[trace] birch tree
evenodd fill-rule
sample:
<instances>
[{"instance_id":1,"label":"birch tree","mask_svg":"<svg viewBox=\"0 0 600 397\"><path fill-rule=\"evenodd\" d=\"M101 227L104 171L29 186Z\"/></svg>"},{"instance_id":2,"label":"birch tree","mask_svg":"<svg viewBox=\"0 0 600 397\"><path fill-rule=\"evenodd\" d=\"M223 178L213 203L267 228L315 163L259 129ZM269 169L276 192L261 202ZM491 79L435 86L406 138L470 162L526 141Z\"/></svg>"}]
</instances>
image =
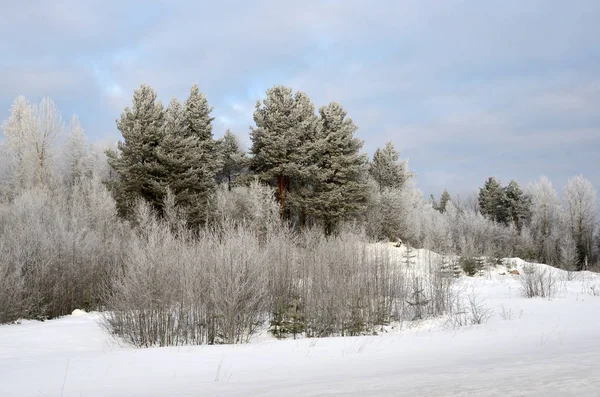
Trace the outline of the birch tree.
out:
<instances>
[{"instance_id":1,"label":"birch tree","mask_svg":"<svg viewBox=\"0 0 600 397\"><path fill-rule=\"evenodd\" d=\"M590 181L579 175L569 179L568 183L564 190L564 206L567 217L568 227L571 234L576 243L578 256L577 266L579 270L585 269L590 261L592 261L593 243L593 238L596 224L597 210L596 192Z\"/></svg>"},{"instance_id":2,"label":"birch tree","mask_svg":"<svg viewBox=\"0 0 600 397\"><path fill-rule=\"evenodd\" d=\"M532 216L530 229L538 248L537 257L545 263L553 264L558 260L557 244L561 223L561 213L560 204L557 193L548 177L542 176L540 180L529 186L529 194L532 200Z\"/></svg>"},{"instance_id":3,"label":"birch tree","mask_svg":"<svg viewBox=\"0 0 600 397\"><path fill-rule=\"evenodd\" d=\"M86 140L83 129L80 124L77 116L73 116L68 127L68 132L67 143L64 149L65 178L68 185L72 186L82 179L81 178L91 171L91 159L88 152Z\"/></svg>"},{"instance_id":4,"label":"birch tree","mask_svg":"<svg viewBox=\"0 0 600 397\"><path fill-rule=\"evenodd\" d=\"M11 116L1 125L6 139L5 153L8 163L9 172L11 176L11 185L14 191L35 186L46 186L51 183L56 170L57 143L64 129L61 116L53 101L46 97L38 104L31 104L22 96L18 96L11 107Z\"/></svg>"}]
</instances>

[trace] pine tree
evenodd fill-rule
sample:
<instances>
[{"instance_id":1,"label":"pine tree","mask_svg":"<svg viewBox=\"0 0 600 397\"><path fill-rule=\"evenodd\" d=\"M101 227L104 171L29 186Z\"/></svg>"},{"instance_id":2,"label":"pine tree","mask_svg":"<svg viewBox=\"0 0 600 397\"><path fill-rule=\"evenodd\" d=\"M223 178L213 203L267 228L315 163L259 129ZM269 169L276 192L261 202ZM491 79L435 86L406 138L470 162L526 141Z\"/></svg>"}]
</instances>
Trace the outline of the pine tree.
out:
<instances>
[{"instance_id":1,"label":"pine tree","mask_svg":"<svg viewBox=\"0 0 600 397\"><path fill-rule=\"evenodd\" d=\"M440 275L445 278L450 278L454 276L453 274L453 270L450 265L450 263L448 259L444 257L440 265Z\"/></svg>"},{"instance_id":2,"label":"pine tree","mask_svg":"<svg viewBox=\"0 0 600 397\"><path fill-rule=\"evenodd\" d=\"M531 198L524 193L516 181L511 180L505 189L505 194L508 207L508 215L510 220L518 231L520 233L523 226L529 223L531 219Z\"/></svg>"},{"instance_id":3,"label":"pine tree","mask_svg":"<svg viewBox=\"0 0 600 397\"><path fill-rule=\"evenodd\" d=\"M405 246L405 250L404 257L402 261L403 264L408 268L415 264L415 260L416 256L410 243L406 242Z\"/></svg>"},{"instance_id":4,"label":"pine tree","mask_svg":"<svg viewBox=\"0 0 600 397\"><path fill-rule=\"evenodd\" d=\"M217 180L220 182L226 182L229 191L231 191L233 184L238 176L244 171L247 163L246 153L241 148L238 137L235 135L228 129L225 133L222 139L217 141L218 150L221 158L221 163L222 165L217 175Z\"/></svg>"},{"instance_id":5,"label":"pine tree","mask_svg":"<svg viewBox=\"0 0 600 397\"><path fill-rule=\"evenodd\" d=\"M162 104L157 98L156 92L148 85L144 85L134 92L132 107L126 107L120 118L117 122L117 126L122 135L124 140L118 143L118 151L107 151L108 162L117 175L119 179L107 181L107 184L114 194L120 214L129 215L131 205L139 198L145 199L156 209L160 210L166 193L163 182L165 177L165 171L159 161L157 151L162 142L164 113Z\"/></svg>"},{"instance_id":6,"label":"pine tree","mask_svg":"<svg viewBox=\"0 0 600 397\"><path fill-rule=\"evenodd\" d=\"M476 257L475 260L477 272L481 277L485 268L486 262L484 257Z\"/></svg>"},{"instance_id":7,"label":"pine tree","mask_svg":"<svg viewBox=\"0 0 600 397\"><path fill-rule=\"evenodd\" d=\"M165 112L164 139L158 151L160 161L166 172L162 185L174 194L176 204L186 213L189 224L194 227L202 224L206 221L212 196L216 187L215 176L221 165L212 133L212 120L210 114L212 110L204 94L200 92L198 86L194 84L191 89L190 94L183 107L175 98L171 101Z\"/></svg>"},{"instance_id":8,"label":"pine tree","mask_svg":"<svg viewBox=\"0 0 600 397\"><path fill-rule=\"evenodd\" d=\"M313 146L315 159L319 171L315 179L312 195L309 199L308 212L323 224L327 234L331 234L340 222L354 217L364 211L368 194L368 190L366 182L366 169L367 159L366 155L360 153L363 142L353 136L358 129L340 104L334 102L319 109L320 117L320 122L315 142Z\"/></svg>"},{"instance_id":9,"label":"pine tree","mask_svg":"<svg viewBox=\"0 0 600 397\"><path fill-rule=\"evenodd\" d=\"M350 307L350 313L349 320L347 326L343 327L342 332L342 337L346 334L349 336L358 336L364 333L367 329L367 324L365 323L364 314L365 305L362 298L358 297L351 300Z\"/></svg>"},{"instance_id":10,"label":"pine tree","mask_svg":"<svg viewBox=\"0 0 600 397\"><path fill-rule=\"evenodd\" d=\"M250 165L252 171L264 182L273 186L277 187L277 196L280 206L282 218L289 215L288 202L292 208L296 209L300 216L307 206L303 198L309 194L305 191L309 188L315 171L314 159L310 157L309 149L314 141L317 127L317 118L314 113L314 107L307 95L301 92L293 93L291 88L276 86L267 91L265 100L257 102L254 117L256 127L251 129L250 137L252 142L251 152L252 158Z\"/></svg>"},{"instance_id":11,"label":"pine tree","mask_svg":"<svg viewBox=\"0 0 600 397\"><path fill-rule=\"evenodd\" d=\"M269 331L278 339L284 339L287 335L292 334L294 339L305 332L307 327L305 314L304 313L304 306L301 299L297 295L293 294L289 303L280 302L277 307L271 318Z\"/></svg>"},{"instance_id":12,"label":"pine tree","mask_svg":"<svg viewBox=\"0 0 600 397\"><path fill-rule=\"evenodd\" d=\"M483 188L480 188L478 200L482 215L498 223L507 224L509 217L507 200L505 191L499 182L493 177L489 177Z\"/></svg>"},{"instance_id":13,"label":"pine tree","mask_svg":"<svg viewBox=\"0 0 600 397\"><path fill-rule=\"evenodd\" d=\"M414 310L415 314L412 321L419 319L423 319L424 311L424 307L430 303L430 299L425 296L424 289L421 281L419 277L415 277L413 280L412 295L412 300L407 302Z\"/></svg>"},{"instance_id":14,"label":"pine tree","mask_svg":"<svg viewBox=\"0 0 600 397\"><path fill-rule=\"evenodd\" d=\"M454 259L453 262L452 272L454 276L454 278L460 278L461 274L462 276L463 271L460 264L459 260Z\"/></svg>"},{"instance_id":15,"label":"pine tree","mask_svg":"<svg viewBox=\"0 0 600 397\"><path fill-rule=\"evenodd\" d=\"M440 207L439 204L432 193L431 195L430 193L429 202L433 209L440 211Z\"/></svg>"},{"instance_id":16,"label":"pine tree","mask_svg":"<svg viewBox=\"0 0 600 397\"><path fill-rule=\"evenodd\" d=\"M390 188L402 188L407 181L413 176L408 170L406 161L400 161L400 153L396 151L392 143L388 141L383 149L378 148L375 152L369 168L370 175L375 179L379 186L381 191Z\"/></svg>"},{"instance_id":17,"label":"pine tree","mask_svg":"<svg viewBox=\"0 0 600 397\"><path fill-rule=\"evenodd\" d=\"M450 195L446 189L445 188L441 195L439 204L438 208L439 212L444 213L445 213L447 204L450 200L451 199Z\"/></svg>"}]
</instances>

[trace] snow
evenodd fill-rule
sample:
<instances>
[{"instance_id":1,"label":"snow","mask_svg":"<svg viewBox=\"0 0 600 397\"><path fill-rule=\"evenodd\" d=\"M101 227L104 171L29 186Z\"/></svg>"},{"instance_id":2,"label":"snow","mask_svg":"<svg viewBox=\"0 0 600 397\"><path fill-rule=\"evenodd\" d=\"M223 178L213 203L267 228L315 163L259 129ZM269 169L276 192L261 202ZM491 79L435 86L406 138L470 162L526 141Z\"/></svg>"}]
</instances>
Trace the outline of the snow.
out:
<instances>
[{"instance_id":1,"label":"snow","mask_svg":"<svg viewBox=\"0 0 600 397\"><path fill-rule=\"evenodd\" d=\"M377 336L289 340L278 341L265 334L257 336L250 344L169 348L136 349L121 345L105 333L98 323L101 314L78 311L70 316L46 322L24 321L20 324L0 326L0 397L31 396L100 396L405 396L597 396L600 392L600 296L594 296L592 286L600 291L600 278L594 273L578 273L571 281L565 272L554 270L561 283L560 293L555 299L523 298L517 276L500 274L513 267L521 270L526 263L515 258L504 261L505 265L474 278L462 277L458 287L473 292L495 313L486 324L451 329L443 318L396 326ZM423 264L426 252L419 252L419 265Z\"/></svg>"}]
</instances>

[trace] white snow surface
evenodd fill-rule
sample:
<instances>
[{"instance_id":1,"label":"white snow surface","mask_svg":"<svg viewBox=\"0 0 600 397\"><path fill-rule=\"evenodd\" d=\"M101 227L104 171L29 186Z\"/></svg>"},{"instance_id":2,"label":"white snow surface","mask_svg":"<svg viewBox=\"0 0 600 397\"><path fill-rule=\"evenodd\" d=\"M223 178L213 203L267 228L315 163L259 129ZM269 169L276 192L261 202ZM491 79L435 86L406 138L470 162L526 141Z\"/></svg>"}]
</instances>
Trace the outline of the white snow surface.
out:
<instances>
[{"instance_id":1,"label":"white snow surface","mask_svg":"<svg viewBox=\"0 0 600 397\"><path fill-rule=\"evenodd\" d=\"M457 283L466 291L475 291L484 304L495 312L486 324L449 329L444 319L433 319L414 324L397 325L376 336L289 340L278 341L265 334L244 345L198 346L191 347L138 349L122 345L108 336L98 324L101 314L80 312L58 319L44 322L24 321L19 324L0 326L0 397L48 396L81 397L144 396L431 396L600 396L600 296L594 296L592 286L600 292L600 276L590 273L577 273L573 280L568 280L566 273L556 270L561 279L559 295L555 299L523 298L517 276L501 275L508 268L521 269L526 262L519 259L506 260L506 268L493 269L478 278L463 277ZM422 266L427 253L420 250L417 266Z\"/></svg>"}]
</instances>

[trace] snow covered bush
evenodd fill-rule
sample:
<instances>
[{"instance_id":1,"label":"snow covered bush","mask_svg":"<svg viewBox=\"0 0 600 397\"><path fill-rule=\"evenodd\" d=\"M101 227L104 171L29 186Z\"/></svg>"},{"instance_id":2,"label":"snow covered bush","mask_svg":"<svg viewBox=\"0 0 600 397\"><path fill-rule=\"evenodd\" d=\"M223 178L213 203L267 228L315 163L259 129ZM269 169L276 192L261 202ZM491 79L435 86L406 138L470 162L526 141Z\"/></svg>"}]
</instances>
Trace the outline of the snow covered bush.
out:
<instances>
[{"instance_id":1,"label":"snow covered bush","mask_svg":"<svg viewBox=\"0 0 600 397\"><path fill-rule=\"evenodd\" d=\"M453 329L466 326L484 324L493 316L494 312L488 305L487 307L485 300L479 298L479 297L474 289L468 292L462 291L461 295L457 295L446 321L446 327Z\"/></svg>"},{"instance_id":2,"label":"snow covered bush","mask_svg":"<svg viewBox=\"0 0 600 397\"><path fill-rule=\"evenodd\" d=\"M12 286L3 292L11 294L15 310L24 318L46 319L68 314L77 308L98 309L102 307L104 292L110 287L109 278L118 266L123 241L127 239L124 225L117 218L114 202L98 179L85 179L74 184L70 190L54 190L42 187L22 191L10 201L0 206L0 270L1 282Z\"/></svg>"},{"instance_id":3,"label":"snow covered bush","mask_svg":"<svg viewBox=\"0 0 600 397\"><path fill-rule=\"evenodd\" d=\"M554 273L554 269L544 266L543 268L534 264L528 264L523 267L523 271L519 278L524 295L529 298L537 297L554 298L558 291L558 279Z\"/></svg>"},{"instance_id":4,"label":"snow covered bush","mask_svg":"<svg viewBox=\"0 0 600 397\"><path fill-rule=\"evenodd\" d=\"M477 259L478 258L470 257L460 257L459 260L459 264L464 272L469 276L471 276L471 277L476 275L480 269L480 265Z\"/></svg>"},{"instance_id":5,"label":"snow covered bush","mask_svg":"<svg viewBox=\"0 0 600 397\"><path fill-rule=\"evenodd\" d=\"M265 320L266 280L265 262L256 237L250 230L241 225L225 225L216 231L207 231L197 237L184 229L175 232L166 221L157 218L149 206L143 202L136 210L138 231L129 243L123 266L123 274L116 274L113 283L113 291L108 301L108 311L105 316L105 325L111 332L138 347L245 342Z\"/></svg>"},{"instance_id":6,"label":"snow covered bush","mask_svg":"<svg viewBox=\"0 0 600 397\"><path fill-rule=\"evenodd\" d=\"M27 310L26 304L24 300L24 290L23 279L21 276L21 270L19 267L9 266L4 262L0 262L0 324L12 322L22 318L26 316Z\"/></svg>"},{"instance_id":7,"label":"snow covered bush","mask_svg":"<svg viewBox=\"0 0 600 397\"><path fill-rule=\"evenodd\" d=\"M279 208L274 198L273 189L254 180L247 186L235 186L230 189L227 184L223 184L217 188L211 221L214 226L230 223L243 223L250 228L264 236L268 229L279 223Z\"/></svg>"},{"instance_id":8,"label":"snow covered bush","mask_svg":"<svg viewBox=\"0 0 600 397\"><path fill-rule=\"evenodd\" d=\"M474 291L468 295L468 308L470 313L471 323L474 325L482 324L486 322L491 318L493 314L493 310L486 305L484 300L478 298Z\"/></svg>"}]
</instances>

